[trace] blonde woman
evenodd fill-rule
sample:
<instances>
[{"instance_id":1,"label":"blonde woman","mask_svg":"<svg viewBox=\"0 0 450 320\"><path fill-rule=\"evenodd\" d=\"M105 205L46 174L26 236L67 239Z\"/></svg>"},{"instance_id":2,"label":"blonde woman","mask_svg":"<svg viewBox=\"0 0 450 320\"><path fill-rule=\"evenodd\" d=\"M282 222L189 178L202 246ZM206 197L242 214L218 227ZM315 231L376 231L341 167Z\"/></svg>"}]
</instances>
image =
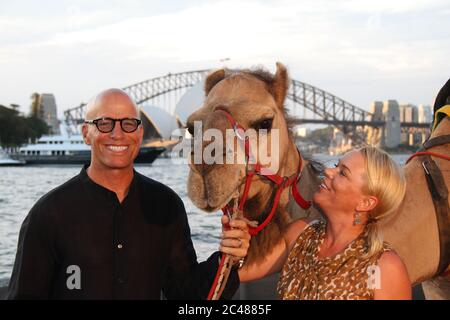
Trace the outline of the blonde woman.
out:
<instances>
[{"instance_id":1,"label":"blonde woman","mask_svg":"<svg viewBox=\"0 0 450 320\"><path fill-rule=\"evenodd\" d=\"M405 179L400 169L385 152L373 147L365 147L346 153L334 168L325 169L325 178L313 198L315 204L320 207L324 215L324 221L297 220L288 227L284 236L284 241L280 242L261 265L242 268L239 272L241 282L255 280L276 272L281 271L281 276L278 285L278 294L281 299L411 299L411 284L405 267L399 256L383 241L378 229L380 221L396 211L404 196L405 190Z\"/></svg>"}]
</instances>

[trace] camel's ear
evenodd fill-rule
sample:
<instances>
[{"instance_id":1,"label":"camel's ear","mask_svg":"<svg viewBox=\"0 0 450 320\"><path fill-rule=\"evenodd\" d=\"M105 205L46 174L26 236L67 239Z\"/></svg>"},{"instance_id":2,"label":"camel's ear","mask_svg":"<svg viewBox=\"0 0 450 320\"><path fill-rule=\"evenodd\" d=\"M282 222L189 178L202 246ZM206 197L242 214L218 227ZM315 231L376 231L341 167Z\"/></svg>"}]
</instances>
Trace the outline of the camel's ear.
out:
<instances>
[{"instance_id":1,"label":"camel's ear","mask_svg":"<svg viewBox=\"0 0 450 320\"><path fill-rule=\"evenodd\" d=\"M274 80L272 85L272 89L274 97L278 107L282 109L284 106L285 97L286 97L290 83L290 81L286 67L285 67L282 63L278 62L276 63L277 69Z\"/></svg>"},{"instance_id":2,"label":"camel's ear","mask_svg":"<svg viewBox=\"0 0 450 320\"><path fill-rule=\"evenodd\" d=\"M225 78L225 71L224 69L220 69L216 71L215 71L208 75L205 81L204 89L205 93L205 96L207 96L213 87L219 82Z\"/></svg>"}]
</instances>

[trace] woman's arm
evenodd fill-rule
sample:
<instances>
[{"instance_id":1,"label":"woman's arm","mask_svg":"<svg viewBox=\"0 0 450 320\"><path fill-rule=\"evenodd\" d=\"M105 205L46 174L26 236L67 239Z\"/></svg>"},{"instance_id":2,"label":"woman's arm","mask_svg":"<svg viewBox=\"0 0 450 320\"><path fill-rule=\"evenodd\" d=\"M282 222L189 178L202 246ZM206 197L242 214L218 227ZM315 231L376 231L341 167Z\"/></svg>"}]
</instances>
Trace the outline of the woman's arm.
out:
<instances>
[{"instance_id":1,"label":"woman's arm","mask_svg":"<svg viewBox=\"0 0 450 320\"><path fill-rule=\"evenodd\" d=\"M412 295L411 290L411 283L405 266L403 262L397 254L391 251L382 254L379 260L378 265L380 269L379 276L380 274L380 288L375 288L374 297L375 300L410 300Z\"/></svg>"},{"instance_id":2,"label":"woman's arm","mask_svg":"<svg viewBox=\"0 0 450 320\"><path fill-rule=\"evenodd\" d=\"M241 282L246 282L260 279L275 273L280 272L288 256L298 237L305 228L308 222L309 221L301 219L293 222L288 226L281 240L278 242L270 253L266 255L261 263L246 265L238 271L239 277Z\"/></svg>"}]
</instances>

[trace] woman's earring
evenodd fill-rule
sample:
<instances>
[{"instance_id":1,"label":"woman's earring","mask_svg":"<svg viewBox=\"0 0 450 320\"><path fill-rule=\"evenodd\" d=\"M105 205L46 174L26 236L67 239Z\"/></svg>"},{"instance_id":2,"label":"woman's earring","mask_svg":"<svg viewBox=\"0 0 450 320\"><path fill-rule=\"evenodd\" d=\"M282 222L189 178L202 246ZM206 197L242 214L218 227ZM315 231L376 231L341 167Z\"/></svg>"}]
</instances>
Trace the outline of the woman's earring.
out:
<instances>
[{"instance_id":1,"label":"woman's earring","mask_svg":"<svg viewBox=\"0 0 450 320\"><path fill-rule=\"evenodd\" d=\"M353 225L354 224L355 225L360 225L361 223L360 213L359 212L355 212L354 219Z\"/></svg>"}]
</instances>

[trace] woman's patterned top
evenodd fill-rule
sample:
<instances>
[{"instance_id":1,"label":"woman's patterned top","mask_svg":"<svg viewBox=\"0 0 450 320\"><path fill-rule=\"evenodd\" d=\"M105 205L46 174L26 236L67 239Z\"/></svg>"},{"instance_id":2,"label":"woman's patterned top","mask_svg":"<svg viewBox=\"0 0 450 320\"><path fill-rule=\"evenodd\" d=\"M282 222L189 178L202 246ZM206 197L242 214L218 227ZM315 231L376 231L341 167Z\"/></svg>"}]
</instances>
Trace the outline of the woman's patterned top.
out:
<instances>
[{"instance_id":1,"label":"woman's patterned top","mask_svg":"<svg viewBox=\"0 0 450 320\"><path fill-rule=\"evenodd\" d=\"M326 222L319 222L310 225L301 233L289 255L288 259L283 268L277 289L279 298L289 300L297 299L318 300L374 299L374 289L380 286L380 274L377 262L383 252L392 250L387 243L383 243L383 249L369 258L362 258L368 249L367 228L341 252L334 256L323 258L318 257L319 248L325 238Z\"/></svg>"}]
</instances>

